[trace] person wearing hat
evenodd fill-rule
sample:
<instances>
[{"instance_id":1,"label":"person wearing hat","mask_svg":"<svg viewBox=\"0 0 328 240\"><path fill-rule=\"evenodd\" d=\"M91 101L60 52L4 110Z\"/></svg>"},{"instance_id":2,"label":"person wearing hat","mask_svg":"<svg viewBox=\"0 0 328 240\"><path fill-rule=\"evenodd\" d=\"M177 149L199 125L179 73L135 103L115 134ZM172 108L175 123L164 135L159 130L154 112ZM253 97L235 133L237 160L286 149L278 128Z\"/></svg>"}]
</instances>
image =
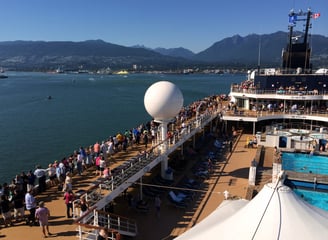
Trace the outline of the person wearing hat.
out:
<instances>
[{"instance_id":1,"label":"person wearing hat","mask_svg":"<svg viewBox=\"0 0 328 240\"><path fill-rule=\"evenodd\" d=\"M39 204L39 206L35 213L35 218L39 220L39 223L42 229L43 235L46 239L46 236L47 238L46 231L48 235L53 235L49 232L49 228L48 219L50 216L50 212L48 208L44 206L44 202L42 201L40 201Z\"/></svg>"}]
</instances>

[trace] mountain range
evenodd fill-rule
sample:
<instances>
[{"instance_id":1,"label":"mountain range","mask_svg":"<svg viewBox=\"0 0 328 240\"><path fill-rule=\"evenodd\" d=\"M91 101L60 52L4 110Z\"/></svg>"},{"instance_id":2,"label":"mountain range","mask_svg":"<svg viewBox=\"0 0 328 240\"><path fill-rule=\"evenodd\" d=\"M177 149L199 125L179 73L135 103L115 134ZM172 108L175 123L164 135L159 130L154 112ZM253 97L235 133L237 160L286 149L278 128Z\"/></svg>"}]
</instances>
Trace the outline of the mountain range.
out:
<instances>
[{"instance_id":1,"label":"mountain range","mask_svg":"<svg viewBox=\"0 0 328 240\"><path fill-rule=\"evenodd\" d=\"M237 35L224 39L215 43L205 50L196 54L192 53L190 50L181 48L167 49L156 48L154 50L162 54L177 57L182 57L189 59L206 62L211 62L234 65L252 65L257 64L259 60L263 64L268 66L273 65L278 66L281 62L281 54L283 49L286 45L288 38L288 33L280 31L275 33L261 35L255 34L251 34L244 37ZM312 35L310 44L312 48L312 61L314 61L320 65L327 65L328 55L328 38L321 35Z\"/></svg>"},{"instance_id":2,"label":"mountain range","mask_svg":"<svg viewBox=\"0 0 328 240\"><path fill-rule=\"evenodd\" d=\"M99 40L91 40L79 42L61 41L14 41L0 42L0 66L4 68L15 70L49 70L61 67L68 70L81 68L90 69L110 68L113 69L131 69L134 64L140 69L147 70L178 69L197 65L200 66L216 66L247 67L256 66L260 60L262 66L279 66L281 62L281 54L282 50L286 45L288 33L279 31L275 33L259 35L257 34L251 34L244 37L237 35L229 37L215 43L211 46L203 51L196 53L182 47L169 49L161 48L152 49L142 46L136 46L128 47L110 43ZM321 35L312 35L310 43L312 47L312 61L314 65L319 67L328 65L328 38Z\"/></svg>"}]
</instances>

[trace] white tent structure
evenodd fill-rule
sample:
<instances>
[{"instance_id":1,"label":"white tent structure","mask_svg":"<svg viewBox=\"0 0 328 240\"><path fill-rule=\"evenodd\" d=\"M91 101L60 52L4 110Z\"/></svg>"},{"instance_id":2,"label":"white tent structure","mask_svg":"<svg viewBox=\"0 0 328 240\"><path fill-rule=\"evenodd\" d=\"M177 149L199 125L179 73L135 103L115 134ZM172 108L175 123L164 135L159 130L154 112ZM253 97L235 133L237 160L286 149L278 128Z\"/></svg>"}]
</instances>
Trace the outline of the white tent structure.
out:
<instances>
[{"instance_id":1,"label":"white tent structure","mask_svg":"<svg viewBox=\"0 0 328 240\"><path fill-rule=\"evenodd\" d=\"M279 181L276 185L271 183L265 185L255 198L250 201L244 200L226 200L210 215L192 228L175 239L176 240L226 239L233 240L244 240L258 239L275 240L280 239L284 240L295 239L314 239L319 240L324 239L328 239L328 212L315 207L309 204L299 197L288 187L284 185Z\"/></svg>"}]
</instances>

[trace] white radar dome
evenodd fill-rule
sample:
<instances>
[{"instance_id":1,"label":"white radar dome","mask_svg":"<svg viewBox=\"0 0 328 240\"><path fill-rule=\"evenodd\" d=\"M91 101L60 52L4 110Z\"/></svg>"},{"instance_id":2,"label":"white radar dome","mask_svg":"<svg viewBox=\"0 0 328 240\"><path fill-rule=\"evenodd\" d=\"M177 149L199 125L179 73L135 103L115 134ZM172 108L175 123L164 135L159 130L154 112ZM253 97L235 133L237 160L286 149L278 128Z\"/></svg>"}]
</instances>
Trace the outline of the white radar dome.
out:
<instances>
[{"instance_id":1,"label":"white radar dome","mask_svg":"<svg viewBox=\"0 0 328 240\"><path fill-rule=\"evenodd\" d=\"M144 96L144 104L147 112L156 120L169 120L175 117L180 111L183 106L183 96L179 88L174 84L170 82L166 81L162 81L155 83L148 88Z\"/></svg>"}]
</instances>

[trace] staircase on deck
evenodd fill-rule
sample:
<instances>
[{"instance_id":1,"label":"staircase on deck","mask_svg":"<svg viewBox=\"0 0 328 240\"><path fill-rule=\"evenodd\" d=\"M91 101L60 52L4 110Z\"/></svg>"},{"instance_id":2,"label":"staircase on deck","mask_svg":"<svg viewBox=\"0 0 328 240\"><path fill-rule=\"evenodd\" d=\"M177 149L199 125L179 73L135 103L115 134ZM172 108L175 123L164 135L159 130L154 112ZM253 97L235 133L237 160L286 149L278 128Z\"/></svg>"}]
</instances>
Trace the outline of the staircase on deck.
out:
<instances>
[{"instance_id":1,"label":"staircase on deck","mask_svg":"<svg viewBox=\"0 0 328 240\"><path fill-rule=\"evenodd\" d=\"M259 165L257 172L256 179L256 185L262 186L271 181L272 179L272 173L273 157L274 153L273 152L273 148L269 147L266 147L262 150Z\"/></svg>"}]
</instances>

